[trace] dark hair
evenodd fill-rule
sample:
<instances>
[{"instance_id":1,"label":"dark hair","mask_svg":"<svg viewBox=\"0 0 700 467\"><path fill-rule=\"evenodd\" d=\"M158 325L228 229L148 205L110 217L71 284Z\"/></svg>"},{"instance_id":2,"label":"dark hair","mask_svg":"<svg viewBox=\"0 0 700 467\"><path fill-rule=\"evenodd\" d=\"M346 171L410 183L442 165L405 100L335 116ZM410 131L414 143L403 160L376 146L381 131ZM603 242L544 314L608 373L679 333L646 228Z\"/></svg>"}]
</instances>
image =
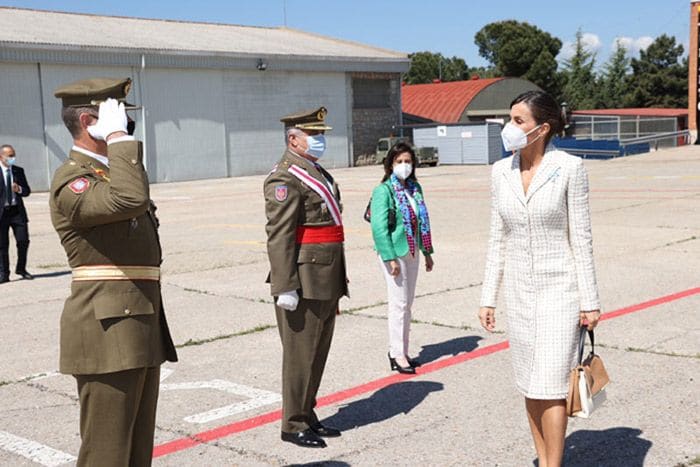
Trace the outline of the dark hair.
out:
<instances>
[{"instance_id":1,"label":"dark hair","mask_svg":"<svg viewBox=\"0 0 700 467\"><path fill-rule=\"evenodd\" d=\"M411 146L404 142L398 142L392 146L388 152L386 157L384 160L384 175L382 179L382 182L386 181L393 173L393 163L397 157L404 153L409 153L411 157L412 171L408 178L416 181L415 171L418 164L415 152Z\"/></svg>"},{"instance_id":2,"label":"dark hair","mask_svg":"<svg viewBox=\"0 0 700 467\"><path fill-rule=\"evenodd\" d=\"M82 131L79 118L81 113L88 113L92 115L96 114L98 110L96 106L86 106L82 107L62 107L61 116L66 127L74 139L79 137Z\"/></svg>"},{"instance_id":3,"label":"dark hair","mask_svg":"<svg viewBox=\"0 0 700 467\"><path fill-rule=\"evenodd\" d=\"M518 96L511 102L510 107L520 103L526 104L538 125L548 123L551 129L545 138L545 145L549 143L553 136L559 134L564 130L565 122L562 116L562 111L560 106L552 96L544 91L538 90L536 91L528 91L523 93Z\"/></svg>"}]
</instances>

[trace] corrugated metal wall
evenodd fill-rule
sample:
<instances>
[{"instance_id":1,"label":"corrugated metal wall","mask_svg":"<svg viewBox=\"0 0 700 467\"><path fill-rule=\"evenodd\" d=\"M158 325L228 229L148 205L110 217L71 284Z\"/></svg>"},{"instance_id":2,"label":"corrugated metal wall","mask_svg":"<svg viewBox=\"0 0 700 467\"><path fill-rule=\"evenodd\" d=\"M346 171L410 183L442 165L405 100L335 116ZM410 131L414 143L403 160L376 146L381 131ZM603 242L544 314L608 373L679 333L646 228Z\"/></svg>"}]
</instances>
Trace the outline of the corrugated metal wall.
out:
<instances>
[{"instance_id":1,"label":"corrugated metal wall","mask_svg":"<svg viewBox=\"0 0 700 467\"><path fill-rule=\"evenodd\" d=\"M80 79L105 76L129 76L135 81L128 101L144 106L144 110L131 112L137 121L136 136L145 141L147 167L151 180L159 182L200 179L266 173L278 159L284 148L284 135L280 117L291 112L323 105L329 109L328 122L335 129L328 134L329 146L324 165L330 167L347 167L351 158L348 135L351 104L347 87L349 82L344 72L307 72L240 70L145 68L126 66L64 65L56 64L18 64L0 61L0 144L13 144L34 190L47 190L52 174L65 158L72 144L71 138L60 118L60 101L53 96L53 90L61 84Z\"/></svg>"},{"instance_id":2,"label":"corrugated metal wall","mask_svg":"<svg viewBox=\"0 0 700 467\"><path fill-rule=\"evenodd\" d=\"M9 144L14 147L17 155L17 164L25 169L25 173L32 188L40 190L47 188L47 180L49 172L47 151L44 143L43 118L41 95L40 90L39 69L37 64L2 64L0 68L0 132L0 144Z\"/></svg>"},{"instance_id":3,"label":"corrugated metal wall","mask_svg":"<svg viewBox=\"0 0 700 467\"><path fill-rule=\"evenodd\" d=\"M461 164L490 164L501 158L500 132L500 125L489 123L470 125L435 126L420 128L414 128L413 133L414 144L419 147L431 146L439 149L440 165Z\"/></svg>"}]
</instances>

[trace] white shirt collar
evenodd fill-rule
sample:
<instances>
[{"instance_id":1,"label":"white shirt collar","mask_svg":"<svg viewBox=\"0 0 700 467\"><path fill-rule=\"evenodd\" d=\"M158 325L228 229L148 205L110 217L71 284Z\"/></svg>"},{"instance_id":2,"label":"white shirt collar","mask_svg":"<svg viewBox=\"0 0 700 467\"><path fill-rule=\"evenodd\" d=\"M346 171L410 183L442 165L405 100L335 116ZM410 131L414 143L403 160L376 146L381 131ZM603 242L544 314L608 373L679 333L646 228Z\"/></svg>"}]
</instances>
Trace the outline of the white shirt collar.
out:
<instances>
[{"instance_id":1,"label":"white shirt collar","mask_svg":"<svg viewBox=\"0 0 700 467\"><path fill-rule=\"evenodd\" d=\"M95 159L107 167L109 167L109 161L107 157L100 155L80 147L73 145L72 150L83 154Z\"/></svg>"}]
</instances>

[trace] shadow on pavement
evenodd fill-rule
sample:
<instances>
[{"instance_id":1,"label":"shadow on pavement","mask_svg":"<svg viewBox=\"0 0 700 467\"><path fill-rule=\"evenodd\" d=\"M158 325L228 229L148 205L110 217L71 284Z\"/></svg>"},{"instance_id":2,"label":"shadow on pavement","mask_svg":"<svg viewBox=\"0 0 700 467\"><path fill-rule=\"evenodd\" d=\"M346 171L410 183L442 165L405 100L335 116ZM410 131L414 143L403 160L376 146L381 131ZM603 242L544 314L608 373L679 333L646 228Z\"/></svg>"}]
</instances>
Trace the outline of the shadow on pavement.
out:
<instances>
[{"instance_id":1,"label":"shadow on pavement","mask_svg":"<svg viewBox=\"0 0 700 467\"><path fill-rule=\"evenodd\" d=\"M33 274L34 279L38 279L45 278L62 276L71 274L71 270L67 270L63 271L59 271L46 273Z\"/></svg>"},{"instance_id":2,"label":"shadow on pavement","mask_svg":"<svg viewBox=\"0 0 700 467\"><path fill-rule=\"evenodd\" d=\"M603 467L642 467L646 456L652 445L651 441L641 438L642 431L636 428L622 427L617 427L598 431L588 430L581 430L573 432L566 438L563 464L569 467L586 467L590 466ZM538 467L536 459L533 464Z\"/></svg>"},{"instance_id":3,"label":"shadow on pavement","mask_svg":"<svg viewBox=\"0 0 700 467\"><path fill-rule=\"evenodd\" d=\"M285 467L349 467L352 465L346 462L338 461L319 461L317 462L313 462L301 464L289 464Z\"/></svg>"},{"instance_id":4,"label":"shadow on pavement","mask_svg":"<svg viewBox=\"0 0 700 467\"><path fill-rule=\"evenodd\" d=\"M452 339L444 342L434 344L424 345L421 350L417 358L421 364L432 362L444 356L453 356L460 353L472 351L478 347L478 342L484 338L477 336L467 336Z\"/></svg>"},{"instance_id":5,"label":"shadow on pavement","mask_svg":"<svg viewBox=\"0 0 700 467\"><path fill-rule=\"evenodd\" d=\"M427 381L406 381L385 387L377 391L367 398L341 406L336 414L323 420L323 424L339 429L343 431L387 420L401 413L406 414L421 403L431 392L440 391L444 388L442 383Z\"/></svg>"}]
</instances>

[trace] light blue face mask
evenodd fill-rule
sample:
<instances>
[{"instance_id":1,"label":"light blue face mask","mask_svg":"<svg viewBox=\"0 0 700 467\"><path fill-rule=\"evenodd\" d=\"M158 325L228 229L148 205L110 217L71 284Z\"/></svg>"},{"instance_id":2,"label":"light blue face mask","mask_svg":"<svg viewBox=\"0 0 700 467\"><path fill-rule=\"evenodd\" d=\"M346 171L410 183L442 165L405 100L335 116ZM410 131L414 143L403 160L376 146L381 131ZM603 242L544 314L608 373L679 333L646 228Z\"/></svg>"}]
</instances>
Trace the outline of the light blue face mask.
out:
<instances>
[{"instance_id":1,"label":"light blue face mask","mask_svg":"<svg viewBox=\"0 0 700 467\"><path fill-rule=\"evenodd\" d=\"M9 157L11 158L7 158L6 161L8 165L9 166L13 166L15 163L15 158L13 157Z\"/></svg>"},{"instance_id":2,"label":"light blue face mask","mask_svg":"<svg viewBox=\"0 0 700 467\"><path fill-rule=\"evenodd\" d=\"M308 148L306 152L309 155L318 159L322 157L325 151L326 147L326 137L322 134L317 135L307 135L306 138Z\"/></svg>"}]
</instances>

